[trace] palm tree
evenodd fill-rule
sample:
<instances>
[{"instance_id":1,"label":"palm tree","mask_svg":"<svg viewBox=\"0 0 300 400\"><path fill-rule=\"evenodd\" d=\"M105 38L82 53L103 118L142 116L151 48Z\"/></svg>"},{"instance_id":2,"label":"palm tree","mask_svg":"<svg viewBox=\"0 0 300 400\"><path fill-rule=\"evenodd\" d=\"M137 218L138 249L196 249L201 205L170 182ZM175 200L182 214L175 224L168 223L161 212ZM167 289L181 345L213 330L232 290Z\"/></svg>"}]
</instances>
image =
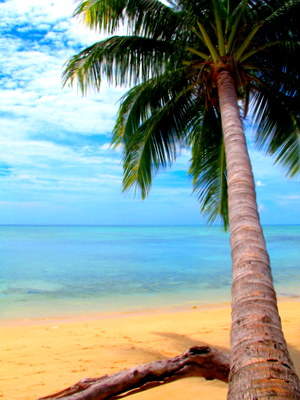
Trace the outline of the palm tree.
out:
<instances>
[{"instance_id":1,"label":"palm tree","mask_svg":"<svg viewBox=\"0 0 300 400\"><path fill-rule=\"evenodd\" d=\"M222 217L225 227L229 224L231 236L233 283L232 296L231 360L228 399L268 399L274 396L283 399L300 399L300 385L288 353L281 326L266 245L258 214L254 181L243 129L243 118L247 116L248 110L256 132L255 140L258 146L284 166L291 177L300 171L299 101L299 28L300 2L291 0L170 0L162 2L158 0L86 0L81 3L75 12L91 28L113 34L122 26L128 29L128 35L112 37L94 44L69 60L64 73L65 82L78 82L83 93L90 86L100 89L102 76L114 84L133 86L122 99L113 135L113 143L124 145L124 190L133 186L140 188L143 198L148 194L154 173L171 164L183 147L189 147L192 153L190 171L202 210L210 221Z\"/></svg>"}]
</instances>

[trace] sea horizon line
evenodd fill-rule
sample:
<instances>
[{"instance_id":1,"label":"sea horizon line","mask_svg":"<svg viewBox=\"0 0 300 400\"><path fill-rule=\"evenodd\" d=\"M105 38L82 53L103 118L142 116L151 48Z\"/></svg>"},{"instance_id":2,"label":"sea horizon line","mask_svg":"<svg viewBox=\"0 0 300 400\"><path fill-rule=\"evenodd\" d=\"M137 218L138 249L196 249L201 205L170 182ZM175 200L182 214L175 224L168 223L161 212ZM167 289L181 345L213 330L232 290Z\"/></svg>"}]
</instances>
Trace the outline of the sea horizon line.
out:
<instances>
[{"instance_id":1,"label":"sea horizon line","mask_svg":"<svg viewBox=\"0 0 300 400\"><path fill-rule=\"evenodd\" d=\"M219 224L0 224L0 227L205 227L209 228L214 227L223 228L223 225ZM274 227L276 226L280 227L289 226L300 226L300 223L291 224L262 224L263 227L267 227L270 226Z\"/></svg>"}]
</instances>

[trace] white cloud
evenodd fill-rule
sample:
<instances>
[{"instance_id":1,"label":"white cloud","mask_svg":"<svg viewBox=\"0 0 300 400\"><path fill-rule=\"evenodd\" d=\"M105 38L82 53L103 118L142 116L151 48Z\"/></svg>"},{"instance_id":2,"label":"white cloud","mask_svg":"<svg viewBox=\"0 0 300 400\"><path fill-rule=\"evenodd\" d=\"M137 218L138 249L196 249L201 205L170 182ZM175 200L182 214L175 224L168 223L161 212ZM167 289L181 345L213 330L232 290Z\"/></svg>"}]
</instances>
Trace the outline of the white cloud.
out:
<instances>
[{"instance_id":1,"label":"white cloud","mask_svg":"<svg viewBox=\"0 0 300 400\"><path fill-rule=\"evenodd\" d=\"M49 166L54 170L62 166L76 167L81 168L86 164L91 168L98 168L100 165L102 170L110 170L115 171L120 169L115 166L119 166L119 162L115 157L109 156L108 152L105 151L100 148L85 146L78 149L72 149L71 147L39 140L40 141L26 140L22 141L18 140L12 141L7 141L3 140L1 143L1 148L2 152L1 161L9 165L13 165L15 168L22 169L29 165L31 169L36 168L37 174L46 172L39 171L40 168L50 169Z\"/></svg>"},{"instance_id":2,"label":"white cloud","mask_svg":"<svg viewBox=\"0 0 300 400\"><path fill-rule=\"evenodd\" d=\"M106 143L101 146L100 147L101 150L107 150L111 148L111 144L110 143Z\"/></svg>"},{"instance_id":3,"label":"white cloud","mask_svg":"<svg viewBox=\"0 0 300 400\"><path fill-rule=\"evenodd\" d=\"M40 202L36 202L18 201L0 201L0 205L5 206L23 207L30 207L28 208L39 206L41 206L45 204Z\"/></svg>"},{"instance_id":4,"label":"white cloud","mask_svg":"<svg viewBox=\"0 0 300 400\"><path fill-rule=\"evenodd\" d=\"M290 194L288 195L281 195L275 196L279 199L289 201L299 201L300 199L300 195L296 194Z\"/></svg>"},{"instance_id":5,"label":"white cloud","mask_svg":"<svg viewBox=\"0 0 300 400\"><path fill-rule=\"evenodd\" d=\"M0 3L0 33L0 50L4 55L0 68L2 77L0 83L0 143L1 147L0 162L11 167L10 173L1 178L2 188L8 193L6 189L27 192L41 190L48 192L55 191L76 191L84 186L86 192L99 191L100 186L103 190L121 188L121 167L119 161L106 145L102 146L101 141L88 146L83 136L90 137L101 134L106 142L115 121L118 100L124 91L117 88L111 88L104 80L101 92L84 97L77 93L76 89L62 88L62 72L64 64L79 48L92 43L100 38L99 34L91 32L71 16L76 6L72 0L15 0L9 0Z\"/></svg>"},{"instance_id":6,"label":"white cloud","mask_svg":"<svg viewBox=\"0 0 300 400\"><path fill-rule=\"evenodd\" d=\"M262 187L265 186L265 182L264 184L261 180L258 180L256 183L256 184L258 187Z\"/></svg>"},{"instance_id":7,"label":"white cloud","mask_svg":"<svg viewBox=\"0 0 300 400\"><path fill-rule=\"evenodd\" d=\"M83 26L79 29L78 22L70 18L75 5L72 1L42 1L29 0L25 1L10 0L0 4L0 12L3 17L0 27L2 38L0 42L0 49L6 56L2 59L1 72L4 77L1 81L0 98L0 108L2 112L12 113L13 117L22 117L34 122L36 126L48 121L70 131L102 134L111 131L114 122L117 109L116 102L124 91L119 89L111 88L104 82L101 93L83 99L76 91L66 88L62 91L62 80L61 76L64 64L70 56L75 53L75 46L90 44L96 39L97 34L92 34ZM32 28L40 30L51 27L51 31L40 34L40 38L30 37ZM18 37L10 33L9 29L14 26L26 34L25 36ZM107 101L109 95L111 101ZM100 105L97 101L103 101ZM104 122L99 124L99 120Z\"/></svg>"}]
</instances>

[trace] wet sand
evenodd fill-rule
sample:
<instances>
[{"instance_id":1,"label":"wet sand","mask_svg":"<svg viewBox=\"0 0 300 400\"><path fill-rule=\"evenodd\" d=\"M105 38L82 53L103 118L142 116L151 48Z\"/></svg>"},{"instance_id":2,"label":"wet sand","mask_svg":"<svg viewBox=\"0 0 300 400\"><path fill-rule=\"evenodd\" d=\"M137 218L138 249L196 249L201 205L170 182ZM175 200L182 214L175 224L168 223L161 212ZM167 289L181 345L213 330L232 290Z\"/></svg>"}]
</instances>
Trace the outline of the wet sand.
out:
<instances>
[{"instance_id":1,"label":"wet sand","mask_svg":"<svg viewBox=\"0 0 300 400\"><path fill-rule=\"evenodd\" d=\"M230 307L227 303L210 306L196 306L188 308L164 309L141 312L115 313L35 320L31 319L21 320L0 320L0 398L7 400L33 400L65 388L85 377L95 377L116 372L140 364L178 355L193 345L208 344L229 352ZM199 378L188 378L131 396L131 400L161 400L169 398L177 400L192 400L198 398L214 400L226 399L227 384L216 381L205 381ZM285 299L279 303L283 327L292 358L300 375L300 302L292 299Z\"/></svg>"}]
</instances>

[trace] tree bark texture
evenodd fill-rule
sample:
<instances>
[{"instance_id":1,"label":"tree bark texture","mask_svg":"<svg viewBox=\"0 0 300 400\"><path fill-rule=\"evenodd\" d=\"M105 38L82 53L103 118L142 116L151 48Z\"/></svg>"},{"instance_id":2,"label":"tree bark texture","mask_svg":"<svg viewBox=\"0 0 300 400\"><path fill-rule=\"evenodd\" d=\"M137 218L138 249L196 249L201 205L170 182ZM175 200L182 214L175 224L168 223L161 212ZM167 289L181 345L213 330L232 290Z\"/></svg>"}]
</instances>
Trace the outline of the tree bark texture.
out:
<instances>
[{"instance_id":1,"label":"tree bark texture","mask_svg":"<svg viewBox=\"0 0 300 400\"><path fill-rule=\"evenodd\" d=\"M285 340L283 335L271 273L269 257L266 249L266 245L258 214L254 181L238 104L235 86L228 70L221 70L218 76L218 88L226 157L228 180L230 237L232 254L232 321L231 336L230 369L228 399L233 400L269 399L275 397L279 399L300 399L300 384L293 365L289 357Z\"/></svg>"},{"instance_id":2,"label":"tree bark texture","mask_svg":"<svg viewBox=\"0 0 300 400\"><path fill-rule=\"evenodd\" d=\"M157 386L187 377L195 376L202 377L208 380L217 379L226 382L228 381L229 367L229 357L216 349L205 346L199 347L192 347L180 356L168 359L145 364L108 376L91 379L84 379L76 384L62 391L39 399L40 400L60 399L61 400L103 400L122 395L127 395L138 392Z\"/></svg>"}]
</instances>

